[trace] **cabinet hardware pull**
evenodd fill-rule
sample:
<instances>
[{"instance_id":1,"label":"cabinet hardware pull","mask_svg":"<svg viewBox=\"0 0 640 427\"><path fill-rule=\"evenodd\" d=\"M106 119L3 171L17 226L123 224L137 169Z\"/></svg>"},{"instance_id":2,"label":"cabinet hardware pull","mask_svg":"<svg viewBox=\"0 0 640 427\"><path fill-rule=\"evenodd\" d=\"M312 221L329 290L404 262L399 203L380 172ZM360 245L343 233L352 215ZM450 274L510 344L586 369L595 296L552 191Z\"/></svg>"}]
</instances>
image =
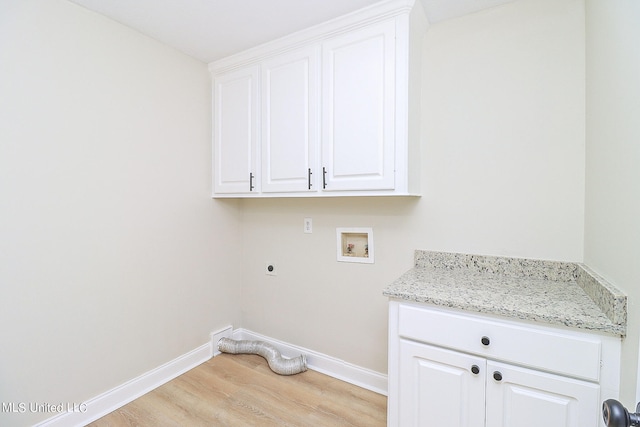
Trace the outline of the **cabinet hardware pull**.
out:
<instances>
[{"instance_id":1,"label":"cabinet hardware pull","mask_svg":"<svg viewBox=\"0 0 640 427\"><path fill-rule=\"evenodd\" d=\"M325 167L323 167L323 189L326 189L327 184L326 183L326 176L327 172Z\"/></svg>"},{"instance_id":2,"label":"cabinet hardware pull","mask_svg":"<svg viewBox=\"0 0 640 427\"><path fill-rule=\"evenodd\" d=\"M490 344L490 340L489 337L485 336L484 335L481 339L481 343L485 346L488 346Z\"/></svg>"},{"instance_id":3,"label":"cabinet hardware pull","mask_svg":"<svg viewBox=\"0 0 640 427\"><path fill-rule=\"evenodd\" d=\"M471 372L475 375L479 374L480 370L478 366L477 365L473 365L471 368Z\"/></svg>"},{"instance_id":4,"label":"cabinet hardware pull","mask_svg":"<svg viewBox=\"0 0 640 427\"><path fill-rule=\"evenodd\" d=\"M253 184L254 175L250 172L250 191L253 191L254 187L255 188Z\"/></svg>"},{"instance_id":5,"label":"cabinet hardware pull","mask_svg":"<svg viewBox=\"0 0 640 427\"><path fill-rule=\"evenodd\" d=\"M311 168L308 168L308 189L310 190L312 186L311 177L312 173Z\"/></svg>"},{"instance_id":6,"label":"cabinet hardware pull","mask_svg":"<svg viewBox=\"0 0 640 427\"><path fill-rule=\"evenodd\" d=\"M499 381L501 381L503 377L502 378L502 374L498 371L494 371L493 376L494 380Z\"/></svg>"}]
</instances>

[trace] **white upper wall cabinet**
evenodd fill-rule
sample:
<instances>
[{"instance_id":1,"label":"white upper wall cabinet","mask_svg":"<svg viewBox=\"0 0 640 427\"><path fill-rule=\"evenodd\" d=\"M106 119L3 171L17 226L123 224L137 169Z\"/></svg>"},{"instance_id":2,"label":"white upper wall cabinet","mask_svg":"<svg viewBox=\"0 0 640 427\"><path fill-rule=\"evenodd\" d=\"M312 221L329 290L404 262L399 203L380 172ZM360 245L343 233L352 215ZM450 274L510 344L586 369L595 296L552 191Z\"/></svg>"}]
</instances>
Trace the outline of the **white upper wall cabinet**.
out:
<instances>
[{"instance_id":1,"label":"white upper wall cabinet","mask_svg":"<svg viewBox=\"0 0 640 427\"><path fill-rule=\"evenodd\" d=\"M354 31L323 43L322 122L322 143L323 191L362 190L394 190L395 154L395 21L386 21L380 24Z\"/></svg>"},{"instance_id":2,"label":"white upper wall cabinet","mask_svg":"<svg viewBox=\"0 0 640 427\"><path fill-rule=\"evenodd\" d=\"M256 66L249 66L214 77L213 159L214 186L214 194L238 194L258 192L256 177L257 127L258 122L257 107L257 86L258 70Z\"/></svg>"},{"instance_id":3,"label":"white upper wall cabinet","mask_svg":"<svg viewBox=\"0 0 640 427\"><path fill-rule=\"evenodd\" d=\"M214 151L214 197L302 197L400 195L418 195L419 111L410 111L409 105L420 105L411 97L419 97L421 40L426 29L426 20L420 3L413 0L389 0L309 29L209 64L213 79Z\"/></svg>"},{"instance_id":4,"label":"white upper wall cabinet","mask_svg":"<svg viewBox=\"0 0 640 427\"><path fill-rule=\"evenodd\" d=\"M315 177L313 173L317 160L316 153L319 141L318 132L318 49L314 46L264 60L261 68L262 80L262 126L261 139L262 155L262 191L266 193L311 191L317 188L314 184Z\"/></svg>"}]
</instances>

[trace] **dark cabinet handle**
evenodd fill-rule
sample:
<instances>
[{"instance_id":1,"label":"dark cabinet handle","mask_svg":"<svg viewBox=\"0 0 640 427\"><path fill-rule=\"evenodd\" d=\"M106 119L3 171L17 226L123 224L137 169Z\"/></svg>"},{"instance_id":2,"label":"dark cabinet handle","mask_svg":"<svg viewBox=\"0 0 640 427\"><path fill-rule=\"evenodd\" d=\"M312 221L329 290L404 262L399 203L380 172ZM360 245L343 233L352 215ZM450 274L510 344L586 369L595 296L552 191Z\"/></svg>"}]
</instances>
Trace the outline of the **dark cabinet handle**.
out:
<instances>
[{"instance_id":1,"label":"dark cabinet handle","mask_svg":"<svg viewBox=\"0 0 640 427\"><path fill-rule=\"evenodd\" d=\"M327 185L326 180L326 176L327 172L325 167L323 167L323 189L325 189Z\"/></svg>"},{"instance_id":2,"label":"dark cabinet handle","mask_svg":"<svg viewBox=\"0 0 640 427\"><path fill-rule=\"evenodd\" d=\"M475 375L479 374L480 370L478 366L477 365L473 365L471 368L471 372Z\"/></svg>"},{"instance_id":3,"label":"dark cabinet handle","mask_svg":"<svg viewBox=\"0 0 640 427\"><path fill-rule=\"evenodd\" d=\"M489 337L485 336L484 335L481 339L481 343L485 346L488 346L490 344L490 340Z\"/></svg>"},{"instance_id":4,"label":"dark cabinet handle","mask_svg":"<svg viewBox=\"0 0 640 427\"><path fill-rule=\"evenodd\" d=\"M308 168L308 189L310 190L312 186L311 177L312 173L311 168Z\"/></svg>"},{"instance_id":5,"label":"dark cabinet handle","mask_svg":"<svg viewBox=\"0 0 640 427\"><path fill-rule=\"evenodd\" d=\"M503 379L502 374L498 371L494 371L493 376L494 380L498 381L498 382L502 380Z\"/></svg>"},{"instance_id":6,"label":"dark cabinet handle","mask_svg":"<svg viewBox=\"0 0 640 427\"><path fill-rule=\"evenodd\" d=\"M254 187L253 182L254 177L253 173L250 172L250 191L254 191L252 190L256 187Z\"/></svg>"}]
</instances>

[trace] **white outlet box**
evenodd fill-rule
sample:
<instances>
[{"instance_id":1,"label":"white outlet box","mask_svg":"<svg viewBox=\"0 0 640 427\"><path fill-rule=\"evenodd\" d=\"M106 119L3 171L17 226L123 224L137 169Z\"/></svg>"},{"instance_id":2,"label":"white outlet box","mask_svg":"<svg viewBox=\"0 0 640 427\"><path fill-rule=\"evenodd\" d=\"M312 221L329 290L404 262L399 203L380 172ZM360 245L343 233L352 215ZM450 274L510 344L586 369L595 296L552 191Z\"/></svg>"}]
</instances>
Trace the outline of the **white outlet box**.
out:
<instances>
[{"instance_id":1,"label":"white outlet box","mask_svg":"<svg viewBox=\"0 0 640 427\"><path fill-rule=\"evenodd\" d=\"M312 233L312 218L304 218L304 233L308 233L308 234Z\"/></svg>"},{"instance_id":2,"label":"white outlet box","mask_svg":"<svg viewBox=\"0 0 640 427\"><path fill-rule=\"evenodd\" d=\"M231 325L226 327L210 334L212 342L213 352L214 357L222 353L218 349L218 343L221 338L231 338L233 329Z\"/></svg>"}]
</instances>

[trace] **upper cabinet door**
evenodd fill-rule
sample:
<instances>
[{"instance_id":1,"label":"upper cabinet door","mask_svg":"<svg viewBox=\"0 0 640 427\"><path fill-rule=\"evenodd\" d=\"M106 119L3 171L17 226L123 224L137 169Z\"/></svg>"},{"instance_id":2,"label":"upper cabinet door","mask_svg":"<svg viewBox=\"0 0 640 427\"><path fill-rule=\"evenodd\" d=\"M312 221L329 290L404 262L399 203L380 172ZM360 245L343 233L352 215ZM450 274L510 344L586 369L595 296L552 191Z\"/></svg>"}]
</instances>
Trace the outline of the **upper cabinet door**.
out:
<instances>
[{"instance_id":1,"label":"upper cabinet door","mask_svg":"<svg viewBox=\"0 0 640 427\"><path fill-rule=\"evenodd\" d=\"M360 190L394 190L395 146L395 20L390 20L330 39L323 43L322 134L322 166L324 170L323 189L327 191Z\"/></svg>"},{"instance_id":2,"label":"upper cabinet door","mask_svg":"<svg viewBox=\"0 0 640 427\"><path fill-rule=\"evenodd\" d=\"M258 67L252 66L216 76L214 80L214 188L214 193L249 193L259 191L257 180L256 160L258 143L257 138L258 108L257 101Z\"/></svg>"},{"instance_id":3,"label":"upper cabinet door","mask_svg":"<svg viewBox=\"0 0 640 427\"><path fill-rule=\"evenodd\" d=\"M317 191L316 151L318 144L319 120L318 116L319 90L319 50L317 46L307 48L280 55L264 61L261 68L262 130L262 192L296 192Z\"/></svg>"}]
</instances>

